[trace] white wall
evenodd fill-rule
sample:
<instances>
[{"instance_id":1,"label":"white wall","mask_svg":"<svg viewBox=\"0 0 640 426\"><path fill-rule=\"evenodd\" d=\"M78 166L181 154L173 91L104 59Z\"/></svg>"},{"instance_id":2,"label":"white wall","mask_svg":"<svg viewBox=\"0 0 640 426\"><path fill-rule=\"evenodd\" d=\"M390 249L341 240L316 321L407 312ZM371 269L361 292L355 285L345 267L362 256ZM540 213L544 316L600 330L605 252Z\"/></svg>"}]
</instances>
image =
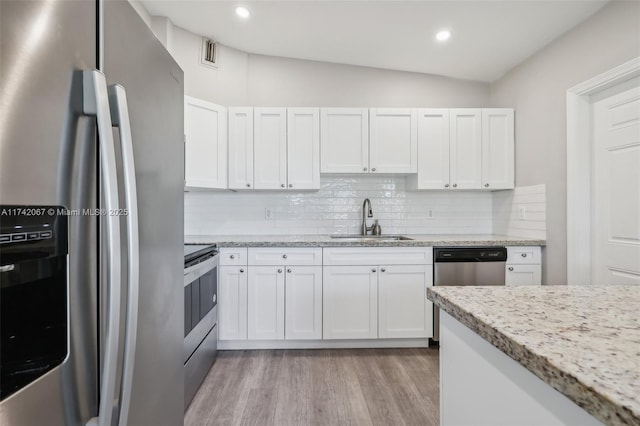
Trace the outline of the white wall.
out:
<instances>
[{"instance_id":1,"label":"white wall","mask_svg":"<svg viewBox=\"0 0 640 426\"><path fill-rule=\"evenodd\" d=\"M493 193L493 234L505 235L541 239L546 239L546 186L543 184L523 187L518 187L511 191L497 191ZM521 219L520 209L524 209L524 217Z\"/></svg>"},{"instance_id":2,"label":"white wall","mask_svg":"<svg viewBox=\"0 0 640 426\"><path fill-rule=\"evenodd\" d=\"M516 107L516 185L523 186L545 183L547 192L547 243L543 260L546 266L543 276L543 284L566 284L566 89L640 55L640 2L615 1L608 4L593 16L549 45L508 73L491 87L491 105L497 107Z\"/></svg>"},{"instance_id":3,"label":"white wall","mask_svg":"<svg viewBox=\"0 0 640 426\"><path fill-rule=\"evenodd\" d=\"M322 176L320 191L303 193L293 192L193 192L185 193L185 235L243 235L360 233L362 205L365 198L371 198L374 219L379 219L384 234L490 234L492 229L492 194L487 192L461 192L453 193L431 192L405 192L405 177L368 176L364 177ZM265 208L272 209L273 220L265 220ZM432 218L428 218L428 210L432 211Z\"/></svg>"}]
</instances>

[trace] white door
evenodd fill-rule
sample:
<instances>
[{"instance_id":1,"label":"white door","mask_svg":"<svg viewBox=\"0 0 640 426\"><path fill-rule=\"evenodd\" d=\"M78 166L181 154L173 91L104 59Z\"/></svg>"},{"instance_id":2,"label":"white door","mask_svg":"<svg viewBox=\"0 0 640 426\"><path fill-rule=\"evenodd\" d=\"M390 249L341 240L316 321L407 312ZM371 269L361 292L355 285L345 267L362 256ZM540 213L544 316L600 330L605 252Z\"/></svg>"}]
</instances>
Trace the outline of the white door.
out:
<instances>
[{"instance_id":1,"label":"white door","mask_svg":"<svg viewBox=\"0 0 640 426\"><path fill-rule=\"evenodd\" d=\"M450 187L449 175L450 171L450 118L448 109L418 109L418 164L417 175L408 178L408 185L410 189L445 189Z\"/></svg>"},{"instance_id":2,"label":"white door","mask_svg":"<svg viewBox=\"0 0 640 426\"><path fill-rule=\"evenodd\" d=\"M379 330L378 334L379 338L425 338L433 336L433 318L432 303L426 299L426 287L432 285L433 276L432 266L420 265L392 265L390 266L380 266L379 271L378 291L379 303Z\"/></svg>"},{"instance_id":3,"label":"white door","mask_svg":"<svg viewBox=\"0 0 640 426\"><path fill-rule=\"evenodd\" d=\"M254 184L253 165L254 157L253 142L253 108L239 107L235 107L228 110L229 119L228 155L228 185L229 189L252 189Z\"/></svg>"},{"instance_id":4,"label":"white door","mask_svg":"<svg viewBox=\"0 0 640 426\"><path fill-rule=\"evenodd\" d=\"M286 108L254 108L254 183L256 189L284 189L287 185L287 137Z\"/></svg>"},{"instance_id":5,"label":"white door","mask_svg":"<svg viewBox=\"0 0 640 426\"><path fill-rule=\"evenodd\" d=\"M377 338L377 266L331 266L323 268L323 339L362 339Z\"/></svg>"},{"instance_id":6,"label":"white door","mask_svg":"<svg viewBox=\"0 0 640 426\"><path fill-rule=\"evenodd\" d=\"M184 119L185 131L185 186L193 188L213 188L226 189L227 185L227 125L227 112L225 107L191 97L185 97L185 115Z\"/></svg>"},{"instance_id":7,"label":"white door","mask_svg":"<svg viewBox=\"0 0 640 426\"><path fill-rule=\"evenodd\" d=\"M255 340L265 339L270 340L284 339L284 321L285 309L284 305L285 279L284 266L252 266L249 268L248 287L248 340Z\"/></svg>"},{"instance_id":8,"label":"white door","mask_svg":"<svg viewBox=\"0 0 640 426\"><path fill-rule=\"evenodd\" d=\"M287 113L287 153L288 175L288 187L292 189L320 189L320 124L318 108L288 108Z\"/></svg>"},{"instance_id":9,"label":"white door","mask_svg":"<svg viewBox=\"0 0 640 426\"><path fill-rule=\"evenodd\" d=\"M593 230L592 283L602 285L631 284L640 285L640 87L636 86L631 88L627 87L621 92L615 88L596 97L593 104L594 144L593 193Z\"/></svg>"},{"instance_id":10,"label":"white door","mask_svg":"<svg viewBox=\"0 0 640 426\"><path fill-rule=\"evenodd\" d=\"M220 266L219 271L218 296L218 316L219 336L220 340L247 340L247 276L246 267L242 266Z\"/></svg>"},{"instance_id":11,"label":"white door","mask_svg":"<svg viewBox=\"0 0 640 426\"><path fill-rule=\"evenodd\" d=\"M367 173L369 169L369 157L368 108L321 108L321 173Z\"/></svg>"},{"instance_id":12,"label":"white door","mask_svg":"<svg viewBox=\"0 0 640 426\"><path fill-rule=\"evenodd\" d=\"M482 187L488 189L514 189L514 109L499 108L501 109L482 109Z\"/></svg>"},{"instance_id":13,"label":"white door","mask_svg":"<svg viewBox=\"0 0 640 426\"><path fill-rule=\"evenodd\" d=\"M408 108L372 108L369 113L370 161L371 173L417 173L417 110Z\"/></svg>"},{"instance_id":14,"label":"white door","mask_svg":"<svg viewBox=\"0 0 640 426\"><path fill-rule=\"evenodd\" d=\"M537 286L541 285L541 265L506 264L505 281L505 285L509 286L532 285Z\"/></svg>"},{"instance_id":15,"label":"white door","mask_svg":"<svg viewBox=\"0 0 640 426\"><path fill-rule=\"evenodd\" d=\"M450 180L452 189L477 189L481 188L482 141L481 122L481 109L450 109Z\"/></svg>"},{"instance_id":16,"label":"white door","mask_svg":"<svg viewBox=\"0 0 640 426\"><path fill-rule=\"evenodd\" d=\"M318 340L322 339L322 266L289 266L286 270L285 295L285 338L292 340L313 339Z\"/></svg>"}]
</instances>

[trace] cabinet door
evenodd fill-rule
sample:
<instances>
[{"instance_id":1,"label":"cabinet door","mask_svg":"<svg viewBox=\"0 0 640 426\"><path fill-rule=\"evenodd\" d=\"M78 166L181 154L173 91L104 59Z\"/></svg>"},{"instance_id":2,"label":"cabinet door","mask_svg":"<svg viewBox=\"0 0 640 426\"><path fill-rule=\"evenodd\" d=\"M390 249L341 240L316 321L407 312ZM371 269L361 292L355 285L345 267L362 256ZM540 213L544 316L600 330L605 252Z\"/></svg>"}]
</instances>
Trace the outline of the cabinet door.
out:
<instances>
[{"instance_id":1,"label":"cabinet door","mask_svg":"<svg viewBox=\"0 0 640 426\"><path fill-rule=\"evenodd\" d=\"M506 264L505 285L509 286L528 285L541 285L541 265Z\"/></svg>"},{"instance_id":2,"label":"cabinet door","mask_svg":"<svg viewBox=\"0 0 640 426\"><path fill-rule=\"evenodd\" d=\"M323 268L323 339L364 339L377 338L377 266L332 266Z\"/></svg>"},{"instance_id":3,"label":"cabinet door","mask_svg":"<svg viewBox=\"0 0 640 426\"><path fill-rule=\"evenodd\" d=\"M289 266L286 270L285 297L285 338L293 340L306 339L322 340L322 266Z\"/></svg>"},{"instance_id":4,"label":"cabinet door","mask_svg":"<svg viewBox=\"0 0 640 426\"><path fill-rule=\"evenodd\" d=\"M483 188L492 189L510 189L514 188L514 109L482 109L482 182Z\"/></svg>"},{"instance_id":5,"label":"cabinet door","mask_svg":"<svg viewBox=\"0 0 640 426\"><path fill-rule=\"evenodd\" d=\"M481 188L481 181L482 173L481 169L482 159L481 109L450 109L450 180L452 189L477 189Z\"/></svg>"},{"instance_id":6,"label":"cabinet door","mask_svg":"<svg viewBox=\"0 0 640 426\"><path fill-rule=\"evenodd\" d=\"M297 189L320 189L320 125L318 108L288 108L287 113L287 140L288 188Z\"/></svg>"},{"instance_id":7,"label":"cabinet door","mask_svg":"<svg viewBox=\"0 0 640 426\"><path fill-rule=\"evenodd\" d=\"M448 109L418 109L418 164L417 175L408 178L409 189L449 189L450 157L450 118Z\"/></svg>"},{"instance_id":8,"label":"cabinet door","mask_svg":"<svg viewBox=\"0 0 640 426\"><path fill-rule=\"evenodd\" d=\"M433 318L432 303L426 299L426 287L432 285L432 266L416 265L392 265L390 266L380 266L379 271L378 289L379 305L379 338L424 338L433 337Z\"/></svg>"},{"instance_id":9,"label":"cabinet door","mask_svg":"<svg viewBox=\"0 0 640 426\"><path fill-rule=\"evenodd\" d=\"M229 108L229 129L228 152L228 173L229 177L228 184L229 189L249 189L253 188L254 181L253 168L254 152L253 143L253 108L239 107L234 108Z\"/></svg>"},{"instance_id":10,"label":"cabinet door","mask_svg":"<svg viewBox=\"0 0 640 426\"><path fill-rule=\"evenodd\" d=\"M286 119L286 108L254 108L254 184L256 189L284 189L287 185L287 148Z\"/></svg>"},{"instance_id":11,"label":"cabinet door","mask_svg":"<svg viewBox=\"0 0 640 426\"><path fill-rule=\"evenodd\" d=\"M259 340L263 339L272 340L284 339L284 318L285 310L284 306L285 278L284 267L272 266L253 266L249 268L248 287L248 340Z\"/></svg>"},{"instance_id":12,"label":"cabinet door","mask_svg":"<svg viewBox=\"0 0 640 426\"><path fill-rule=\"evenodd\" d=\"M246 267L232 266L223 266L219 268L218 307L219 336L220 340L247 340L247 276Z\"/></svg>"},{"instance_id":13,"label":"cabinet door","mask_svg":"<svg viewBox=\"0 0 640 426\"><path fill-rule=\"evenodd\" d=\"M193 188L214 188L225 189L227 185L227 135L226 131L227 113L225 107L191 97L185 97L185 186Z\"/></svg>"},{"instance_id":14,"label":"cabinet door","mask_svg":"<svg viewBox=\"0 0 640 426\"><path fill-rule=\"evenodd\" d=\"M406 108L379 108L370 110L369 116L370 156L370 167L372 173L417 173L417 110Z\"/></svg>"},{"instance_id":15,"label":"cabinet door","mask_svg":"<svg viewBox=\"0 0 640 426\"><path fill-rule=\"evenodd\" d=\"M369 158L368 109L344 108L321 108L321 173L367 173L369 169Z\"/></svg>"}]
</instances>

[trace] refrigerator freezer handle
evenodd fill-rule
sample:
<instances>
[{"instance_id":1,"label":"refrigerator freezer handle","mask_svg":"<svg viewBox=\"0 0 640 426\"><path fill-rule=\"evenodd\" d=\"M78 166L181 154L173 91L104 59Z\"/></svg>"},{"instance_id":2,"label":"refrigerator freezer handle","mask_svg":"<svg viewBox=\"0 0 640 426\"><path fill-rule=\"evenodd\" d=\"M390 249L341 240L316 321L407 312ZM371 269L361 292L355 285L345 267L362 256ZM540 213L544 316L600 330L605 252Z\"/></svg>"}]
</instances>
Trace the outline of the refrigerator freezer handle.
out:
<instances>
[{"instance_id":1,"label":"refrigerator freezer handle","mask_svg":"<svg viewBox=\"0 0 640 426\"><path fill-rule=\"evenodd\" d=\"M103 367L101 382L98 419L94 418L88 421L87 425L111 426L112 420L117 373L117 362L120 322L120 303L121 298L120 287L121 272L120 233L120 219L118 215L110 213L119 211L118 204L118 188L116 170L116 163L106 78L102 72L95 70L83 71L83 114L91 116L96 116L98 129L101 179L104 191L107 252L107 273L108 299L106 332Z\"/></svg>"},{"instance_id":2,"label":"refrigerator freezer handle","mask_svg":"<svg viewBox=\"0 0 640 426\"><path fill-rule=\"evenodd\" d=\"M113 84L109 89L109 101L113 125L119 128L120 150L123 170L127 232L128 272L127 276L128 288L126 312L125 335L122 378L120 396L120 413L118 422L119 426L126 426L128 422L128 417L131 399L133 372L135 361L136 340L137 336L139 280L139 238L136 179L132 139L126 92L123 86Z\"/></svg>"}]
</instances>

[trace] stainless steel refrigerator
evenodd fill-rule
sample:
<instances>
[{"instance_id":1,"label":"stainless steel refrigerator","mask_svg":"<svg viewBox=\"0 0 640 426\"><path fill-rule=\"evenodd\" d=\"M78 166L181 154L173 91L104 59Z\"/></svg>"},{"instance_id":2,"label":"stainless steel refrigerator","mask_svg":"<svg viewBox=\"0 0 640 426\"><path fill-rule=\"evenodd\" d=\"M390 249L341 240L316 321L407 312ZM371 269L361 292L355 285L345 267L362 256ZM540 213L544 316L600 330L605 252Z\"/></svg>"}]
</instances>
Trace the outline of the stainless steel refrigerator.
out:
<instances>
[{"instance_id":1,"label":"stainless steel refrigerator","mask_svg":"<svg viewBox=\"0 0 640 426\"><path fill-rule=\"evenodd\" d=\"M2 369L0 417L1 425L177 425L183 422L183 154L183 72L127 1L53 0L1 0L0 7L0 196L2 233L0 279L2 307Z\"/></svg>"}]
</instances>

